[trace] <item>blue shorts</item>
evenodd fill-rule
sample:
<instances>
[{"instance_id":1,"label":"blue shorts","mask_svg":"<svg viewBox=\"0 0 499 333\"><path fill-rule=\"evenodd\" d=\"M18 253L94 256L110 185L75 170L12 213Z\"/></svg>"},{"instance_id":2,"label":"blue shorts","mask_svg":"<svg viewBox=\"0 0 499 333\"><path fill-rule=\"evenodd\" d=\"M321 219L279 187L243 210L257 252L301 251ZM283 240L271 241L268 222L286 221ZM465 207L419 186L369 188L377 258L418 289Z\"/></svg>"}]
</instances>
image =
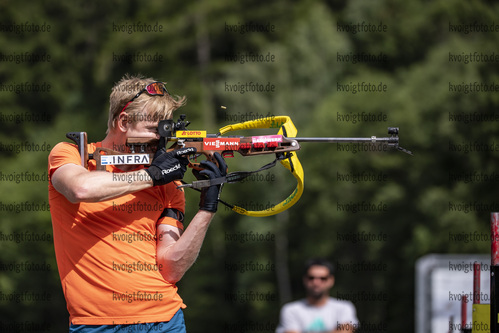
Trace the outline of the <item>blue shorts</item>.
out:
<instances>
[{"instance_id":1,"label":"blue shorts","mask_svg":"<svg viewBox=\"0 0 499 333\"><path fill-rule=\"evenodd\" d=\"M181 309L179 309L172 319L166 322L131 324L109 325L70 325L69 333L126 333L147 333L145 332L154 333L186 333L185 323L183 313Z\"/></svg>"}]
</instances>

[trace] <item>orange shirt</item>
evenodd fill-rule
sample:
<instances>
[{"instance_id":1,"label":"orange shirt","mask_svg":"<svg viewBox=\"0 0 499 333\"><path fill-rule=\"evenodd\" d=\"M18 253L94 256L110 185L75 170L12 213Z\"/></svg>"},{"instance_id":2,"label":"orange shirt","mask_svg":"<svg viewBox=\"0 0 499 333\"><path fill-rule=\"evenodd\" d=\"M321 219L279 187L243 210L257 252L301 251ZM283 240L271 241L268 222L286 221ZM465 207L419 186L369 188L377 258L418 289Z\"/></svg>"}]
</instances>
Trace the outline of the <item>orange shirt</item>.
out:
<instances>
[{"instance_id":1,"label":"orange shirt","mask_svg":"<svg viewBox=\"0 0 499 333\"><path fill-rule=\"evenodd\" d=\"M165 281L158 269L156 258L156 229L158 224L165 223L184 228L180 222L170 217L159 218L165 208L174 208L184 212L185 200L183 191L176 189L176 184L172 183L162 186L157 186L102 202L72 204L52 186L50 178L55 170L61 166L69 163L81 165L80 155L75 145L68 143L60 143L54 147L49 156L48 166L49 178L49 199L54 237L54 244L59 273L70 316L70 322L74 324L102 325L123 324L169 321L180 308L185 308L175 285ZM115 177L126 176L121 170L113 166L107 166L106 171L114 172ZM88 144L88 150L91 154L101 143ZM89 170L95 170L95 161L90 161Z\"/></svg>"}]
</instances>

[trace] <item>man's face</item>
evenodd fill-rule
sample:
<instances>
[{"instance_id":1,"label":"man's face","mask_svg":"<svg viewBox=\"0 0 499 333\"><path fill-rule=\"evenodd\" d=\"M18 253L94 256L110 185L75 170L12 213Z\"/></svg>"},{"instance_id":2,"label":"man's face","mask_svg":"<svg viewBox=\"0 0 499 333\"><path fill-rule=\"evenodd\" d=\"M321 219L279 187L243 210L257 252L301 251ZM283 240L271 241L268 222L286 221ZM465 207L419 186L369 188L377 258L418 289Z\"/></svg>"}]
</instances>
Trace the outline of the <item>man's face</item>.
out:
<instances>
[{"instance_id":1,"label":"man's face","mask_svg":"<svg viewBox=\"0 0 499 333\"><path fill-rule=\"evenodd\" d=\"M334 284L334 276L330 275L327 267L314 265L310 267L308 271L303 280L307 295L308 296L316 298L319 298L325 295L328 295L330 290Z\"/></svg>"}]
</instances>

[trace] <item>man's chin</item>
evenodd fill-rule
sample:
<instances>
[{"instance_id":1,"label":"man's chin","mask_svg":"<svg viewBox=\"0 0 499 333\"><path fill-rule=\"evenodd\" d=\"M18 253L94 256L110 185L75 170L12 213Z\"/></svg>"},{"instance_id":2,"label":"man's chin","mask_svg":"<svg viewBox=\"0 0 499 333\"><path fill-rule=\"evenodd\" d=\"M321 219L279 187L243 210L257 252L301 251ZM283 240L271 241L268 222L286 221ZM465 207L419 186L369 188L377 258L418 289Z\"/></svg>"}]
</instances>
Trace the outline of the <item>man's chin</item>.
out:
<instances>
[{"instance_id":1,"label":"man's chin","mask_svg":"<svg viewBox=\"0 0 499 333\"><path fill-rule=\"evenodd\" d=\"M308 297L312 298L313 299L318 300L322 298L323 296L324 298L325 293L323 292L313 292L313 291L308 293Z\"/></svg>"}]
</instances>

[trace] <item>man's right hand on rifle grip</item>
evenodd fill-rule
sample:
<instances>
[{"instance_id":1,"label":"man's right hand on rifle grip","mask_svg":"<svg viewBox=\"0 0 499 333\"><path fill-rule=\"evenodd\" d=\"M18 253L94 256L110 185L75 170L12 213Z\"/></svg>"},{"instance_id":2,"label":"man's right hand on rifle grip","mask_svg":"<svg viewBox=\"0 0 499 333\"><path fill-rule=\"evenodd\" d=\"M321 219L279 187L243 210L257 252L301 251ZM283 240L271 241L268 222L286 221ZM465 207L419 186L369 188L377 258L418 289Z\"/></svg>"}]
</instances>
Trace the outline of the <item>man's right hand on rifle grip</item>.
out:
<instances>
[{"instance_id":1,"label":"man's right hand on rifle grip","mask_svg":"<svg viewBox=\"0 0 499 333\"><path fill-rule=\"evenodd\" d=\"M197 150L193 146L188 148L182 148L168 152L163 148L157 151L151 164L146 170L152 179L154 186L163 185L173 181L182 179L189 163L187 155L194 154Z\"/></svg>"}]
</instances>

